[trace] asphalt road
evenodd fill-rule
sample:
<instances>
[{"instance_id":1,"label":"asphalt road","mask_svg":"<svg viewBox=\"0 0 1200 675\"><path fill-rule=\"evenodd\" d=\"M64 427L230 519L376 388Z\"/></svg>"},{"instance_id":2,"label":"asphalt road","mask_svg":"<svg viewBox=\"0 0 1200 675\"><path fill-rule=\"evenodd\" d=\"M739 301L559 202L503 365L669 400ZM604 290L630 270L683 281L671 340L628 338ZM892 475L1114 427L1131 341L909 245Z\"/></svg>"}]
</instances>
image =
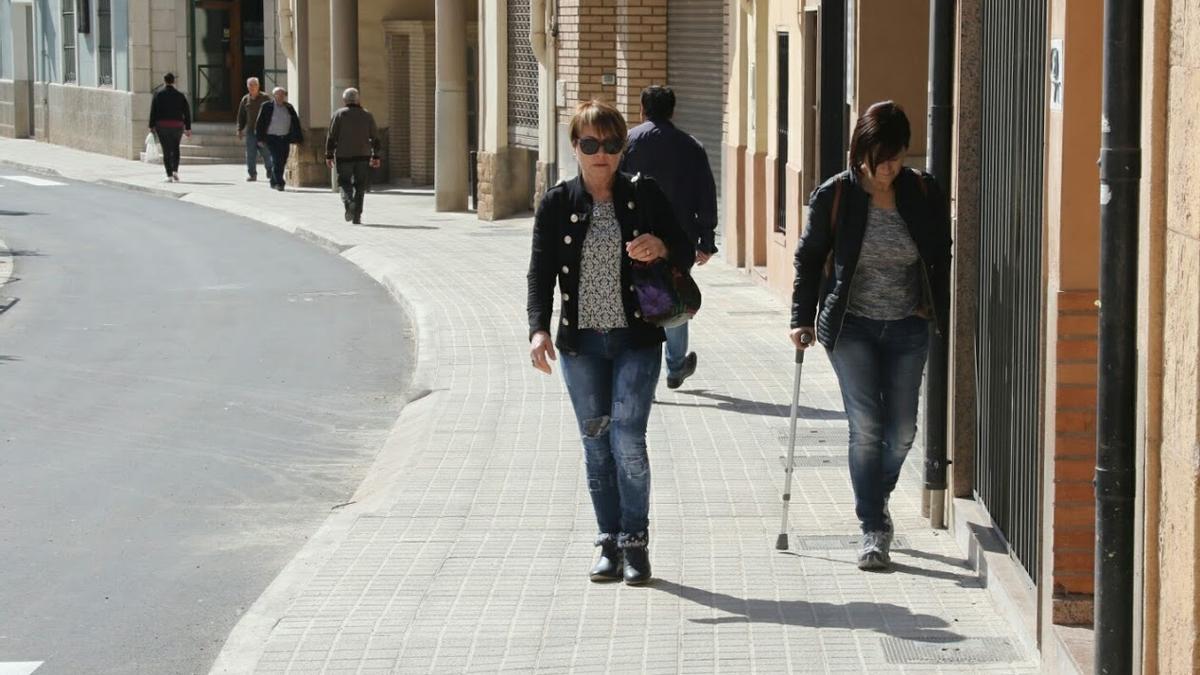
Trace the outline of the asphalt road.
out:
<instances>
[{"instance_id":1,"label":"asphalt road","mask_svg":"<svg viewBox=\"0 0 1200 675\"><path fill-rule=\"evenodd\" d=\"M15 252L15 278L0 294L18 300L0 315L0 671L5 662L43 662L36 675L91 673L206 673L236 622L329 514L355 491L397 415L410 373L413 348L407 320L386 292L344 259L267 226L177 201L86 184L30 185L11 178L21 173L0 168L0 235Z\"/></svg>"}]
</instances>

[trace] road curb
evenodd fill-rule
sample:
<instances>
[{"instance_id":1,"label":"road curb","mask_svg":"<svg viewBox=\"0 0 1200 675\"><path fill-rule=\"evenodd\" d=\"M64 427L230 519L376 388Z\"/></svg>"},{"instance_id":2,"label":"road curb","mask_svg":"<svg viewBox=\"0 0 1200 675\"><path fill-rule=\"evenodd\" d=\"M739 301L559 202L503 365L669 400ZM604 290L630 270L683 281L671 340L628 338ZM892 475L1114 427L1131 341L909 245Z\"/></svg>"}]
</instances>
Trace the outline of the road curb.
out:
<instances>
[{"instance_id":1,"label":"road curb","mask_svg":"<svg viewBox=\"0 0 1200 675\"><path fill-rule=\"evenodd\" d=\"M10 168L40 175L60 178L64 177L62 173L52 168L28 164L6 159L0 159L0 165Z\"/></svg>"},{"instance_id":2,"label":"road curb","mask_svg":"<svg viewBox=\"0 0 1200 675\"><path fill-rule=\"evenodd\" d=\"M190 193L184 192L178 192L130 183L115 179L104 179L102 178L91 181L98 185L142 193L162 197L174 199L182 199Z\"/></svg>"}]
</instances>

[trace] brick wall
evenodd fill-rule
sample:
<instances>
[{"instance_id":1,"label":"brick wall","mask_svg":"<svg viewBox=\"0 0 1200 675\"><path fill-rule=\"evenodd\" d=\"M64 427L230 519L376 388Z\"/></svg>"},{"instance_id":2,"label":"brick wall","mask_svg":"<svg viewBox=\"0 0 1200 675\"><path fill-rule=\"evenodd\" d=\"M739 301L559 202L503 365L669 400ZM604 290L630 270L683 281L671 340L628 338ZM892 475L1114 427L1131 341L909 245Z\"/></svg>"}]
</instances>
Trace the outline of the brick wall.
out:
<instances>
[{"instance_id":1,"label":"brick wall","mask_svg":"<svg viewBox=\"0 0 1200 675\"><path fill-rule=\"evenodd\" d=\"M617 86L615 94L615 104L632 126L640 121L640 94L643 89L652 84L665 84L667 80L667 0L617 0L616 63Z\"/></svg>"},{"instance_id":2,"label":"brick wall","mask_svg":"<svg viewBox=\"0 0 1200 675\"><path fill-rule=\"evenodd\" d=\"M1055 396L1053 528L1053 617L1056 624L1076 625L1091 624L1095 545L1095 495L1093 483L1095 469L1096 433L1098 324L1097 291L1063 291L1058 294L1056 365L1057 381Z\"/></svg>"},{"instance_id":3,"label":"brick wall","mask_svg":"<svg viewBox=\"0 0 1200 675\"><path fill-rule=\"evenodd\" d=\"M385 125L391 130L392 141L388 158L392 180L410 181L415 185L432 185L434 177L434 146L436 42L433 21L389 21L384 25L387 33L388 62L393 72L389 78L390 116Z\"/></svg>"},{"instance_id":4,"label":"brick wall","mask_svg":"<svg viewBox=\"0 0 1200 675\"><path fill-rule=\"evenodd\" d=\"M568 122L573 115L575 107L580 101L597 98L611 102L615 100L616 87L602 84L602 74L616 72L616 44L614 38L616 27L616 8L619 0L559 0L559 32L557 60L558 76L564 89L565 105L559 108L560 122Z\"/></svg>"}]
</instances>

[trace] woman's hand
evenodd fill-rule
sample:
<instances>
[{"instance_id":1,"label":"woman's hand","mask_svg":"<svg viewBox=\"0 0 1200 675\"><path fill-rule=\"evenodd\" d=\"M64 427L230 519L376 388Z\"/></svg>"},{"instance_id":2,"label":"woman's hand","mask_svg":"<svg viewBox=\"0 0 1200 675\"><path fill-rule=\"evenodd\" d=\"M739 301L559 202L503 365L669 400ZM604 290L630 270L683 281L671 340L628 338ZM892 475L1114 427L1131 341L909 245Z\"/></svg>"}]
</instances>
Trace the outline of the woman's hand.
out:
<instances>
[{"instance_id":1,"label":"woman's hand","mask_svg":"<svg viewBox=\"0 0 1200 675\"><path fill-rule=\"evenodd\" d=\"M651 262L658 259L667 257L668 250L664 242L656 236L649 234L643 234L626 244L627 253L631 258L640 262Z\"/></svg>"},{"instance_id":2,"label":"woman's hand","mask_svg":"<svg viewBox=\"0 0 1200 675\"><path fill-rule=\"evenodd\" d=\"M813 327L801 327L791 329L790 334L790 338L796 349L802 351L815 344L815 332Z\"/></svg>"},{"instance_id":3,"label":"woman's hand","mask_svg":"<svg viewBox=\"0 0 1200 675\"><path fill-rule=\"evenodd\" d=\"M531 340L530 351L531 366L547 374L551 374L552 370L549 361L553 361L557 359L550 333L543 331L536 332Z\"/></svg>"}]
</instances>

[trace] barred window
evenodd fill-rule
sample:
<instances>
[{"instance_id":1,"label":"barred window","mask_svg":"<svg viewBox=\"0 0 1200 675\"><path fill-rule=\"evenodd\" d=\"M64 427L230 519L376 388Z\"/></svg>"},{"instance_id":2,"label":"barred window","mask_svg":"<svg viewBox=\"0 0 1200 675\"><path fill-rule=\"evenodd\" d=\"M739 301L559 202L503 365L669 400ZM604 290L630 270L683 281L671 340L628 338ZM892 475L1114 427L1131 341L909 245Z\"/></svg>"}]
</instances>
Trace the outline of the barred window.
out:
<instances>
[{"instance_id":1,"label":"barred window","mask_svg":"<svg viewBox=\"0 0 1200 675\"><path fill-rule=\"evenodd\" d=\"M77 32L76 17L74 9L74 0L69 0L63 3L62 16L62 75L64 83L73 83L77 81L76 51L76 36Z\"/></svg>"},{"instance_id":2,"label":"barred window","mask_svg":"<svg viewBox=\"0 0 1200 675\"><path fill-rule=\"evenodd\" d=\"M530 42L531 14L531 0L508 0L508 48L507 53L509 140L513 146L537 149L538 144L539 107L538 64Z\"/></svg>"},{"instance_id":3,"label":"barred window","mask_svg":"<svg viewBox=\"0 0 1200 675\"><path fill-rule=\"evenodd\" d=\"M98 78L100 86L113 86L113 60L112 37L111 0L98 0L97 5L97 34L98 54Z\"/></svg>"}]
</instances>

